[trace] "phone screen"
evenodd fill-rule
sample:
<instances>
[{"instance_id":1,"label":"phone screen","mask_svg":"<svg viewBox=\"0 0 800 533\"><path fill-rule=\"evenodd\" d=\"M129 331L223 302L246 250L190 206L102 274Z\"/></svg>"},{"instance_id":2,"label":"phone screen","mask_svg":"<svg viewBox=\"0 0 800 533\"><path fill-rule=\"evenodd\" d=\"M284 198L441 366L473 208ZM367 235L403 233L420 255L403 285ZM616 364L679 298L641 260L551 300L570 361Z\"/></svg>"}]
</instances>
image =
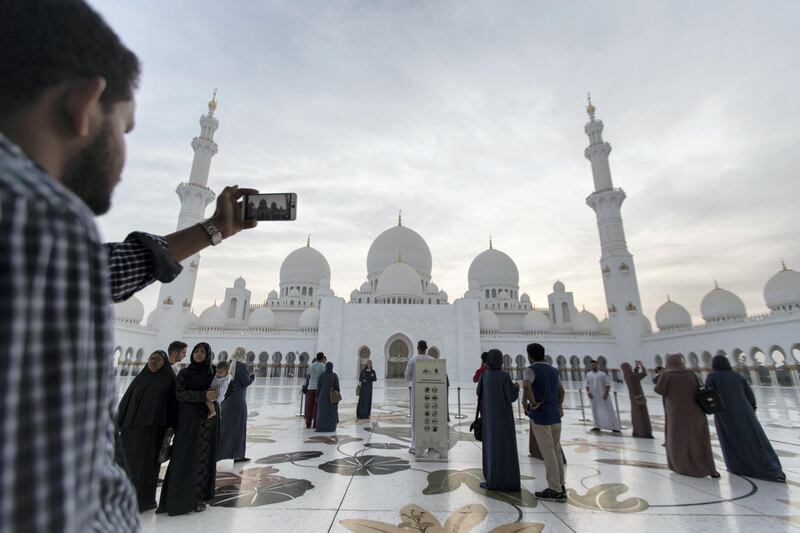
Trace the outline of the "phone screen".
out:
<instances>
[{"instance_id":1,"label":"phone screen","mask_svg":"<svg viewBox=\"0 0 800 533\"><path fill-rule=\"evenodd\" d=\"M290 221L296 219L297 196L296 193L272 193L268 194L245 195L243 203L244 215L244 220L273 221Z\"/></svg>"}]
</instances>

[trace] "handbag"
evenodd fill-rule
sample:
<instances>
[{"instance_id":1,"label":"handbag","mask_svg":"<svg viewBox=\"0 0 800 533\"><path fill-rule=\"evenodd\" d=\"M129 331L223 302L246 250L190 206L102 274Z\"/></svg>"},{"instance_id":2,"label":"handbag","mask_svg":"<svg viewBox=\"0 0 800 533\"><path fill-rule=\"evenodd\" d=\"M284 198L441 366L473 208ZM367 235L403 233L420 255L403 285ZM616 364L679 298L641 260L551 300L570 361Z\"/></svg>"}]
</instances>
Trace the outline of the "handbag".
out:
<instances>
[{"instance_id":1,"label":"handbag","mask_svg":"<svg viewBox=\"0 0 800 533\"><path fill-rule=\"evenodd\" d=\"M707 388L698 378L698 389L695 394L695 400L704 413L708 415L718 414L724 412L725 408L721 398L716 390Z\"/></svg>"},{"instance_id":2,"label":"handbag","mask_svg":"<svg viewBox=\"0 0 800 533\"><path fill-rule=\"evenodd\" d=\"M334 389L331 389L330 396L330 402L333 404L338 404L341 400L342 398L340 392Z\"/></svg>"},{"instance_id":3,"label":"handbag","mask_svg":"<svg viewBox=\"0 0 800 533\"><path fill-rule=\"evenodd\" d=\"M360 385L357 385L355 391L356 396L360 396L361 389Z\"/></svg>"},{"instance_id":4,"label":"handbag","mask_svg":"<svg viewBox=\"0 0 800 533\"><path fill-rule=\"evenodd\" d=\"M480 408L481 402L480 397L478 401L478 406L476 412L476 416L474 420L471 424L469 429L473 432L474 437L476 441L482 441L482 419L480 416Z\"/></svg>"}]
</instances>

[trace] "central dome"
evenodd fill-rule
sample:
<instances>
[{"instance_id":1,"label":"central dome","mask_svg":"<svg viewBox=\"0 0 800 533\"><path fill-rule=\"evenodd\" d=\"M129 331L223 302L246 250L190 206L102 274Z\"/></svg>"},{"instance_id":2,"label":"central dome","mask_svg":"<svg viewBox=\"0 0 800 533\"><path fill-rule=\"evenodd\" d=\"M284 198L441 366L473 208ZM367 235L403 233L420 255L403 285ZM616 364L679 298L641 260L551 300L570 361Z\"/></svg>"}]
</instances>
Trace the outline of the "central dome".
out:
<instances>
[{"instance_id":1,"label":"central dome","mask_svg":"<svg viewBox=\"0 0 800 533\"><path fill-rule=\"evenodd\" d=\"M745 306L741 299L735 294L730 291L717 287L708 293L701 301L701 314L705 321L710 322L717 322L729 320L741 320L746 318L746 311Z\"/></svg>"},{"instance_id":2,"label":"central dome","mask_svg":"<svg viewBox=\"0 0 800 533\"><path fill-rule=\"evenodd\" d=\"M291 282L317 284L323 279L330 279L331 275L330 267L324 256L317 250L309 246L305 246L290 253L283 262L280 269L280 283L293 283Z\"/></svg>"},{"instance_id":3,"label":"central dome","mask_svg":"<svg viewBox=\"0 0 800 533\"><path fill-rule=\"evenodd\" d=\"M409 264L396 262L387 267L379 277L376 293L376 297L407 297L422 298L423 294L421 281L416 271Z\"/></svg>"},{"instance_id":4,"label":"central dome","mask_svg":"<svg viewBox=\"0 0 800 533\"><path fill-rule=\"evenodd\" d=\"M514 262L508 255L501 251L491 248L489 248L477 256L473 261L468 272L468 279L477 281L481 287L502 286L507 286L518 287L519 281L519 272Z\"/></svg>"},{"instance_id":5,"label":"central dome","mask_svg":"<svg viewBox=\"0 0 800 533\"><path fill-rule=\"evenodd\" d=\"M418 233L402 225L398 225L384 231L375 239L370 247L367 258L367 269L369 275L378 274L397 262L400 257L402 262L412 267L420 277L427 281L431 278L432 264L432 258L430 250L426 242Z\"/></svg>"}]
</instances>

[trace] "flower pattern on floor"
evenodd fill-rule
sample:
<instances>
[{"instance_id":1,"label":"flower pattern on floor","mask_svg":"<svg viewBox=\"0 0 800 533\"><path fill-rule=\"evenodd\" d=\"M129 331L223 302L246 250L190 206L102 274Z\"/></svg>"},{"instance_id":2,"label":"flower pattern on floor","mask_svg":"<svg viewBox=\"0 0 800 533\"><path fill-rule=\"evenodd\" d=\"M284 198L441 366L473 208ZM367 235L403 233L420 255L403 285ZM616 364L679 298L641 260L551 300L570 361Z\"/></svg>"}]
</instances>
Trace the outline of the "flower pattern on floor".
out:
<instances>
[{"instance_id":1,"label":"flower pattern on floor","mask_svg":"<svg viewBox=\"0 0 800 533\"><path fill-rule=\"evenodd\" d=\"M362 455L348 457L327 462L320 465L319 469L329 473L334 473L346 476L388 475L401 471L410 469L412 465L406 460L389 456Z\"/></svg>"},{"instance_id":2,"label":"flower pattern on floor","mask_svg":"<svg viewBox=\"0 0 800 533\"><path fill-rule=\"evenodd\" d=\"M480 495L519 507L533 508L537 506L537 499L533 493L523 487L520 492L503 492L484 489L479 486L484 480L482 469L478 468L471 468L463 470L439 470L429 473L427 477L428 486L421 492L425 495L432 495L448 493L458 489L462 484ZM521 475L521 480L533 480L532 476Z\"/></svg>"},{"instance_id":3,"label":"flower pattern on floor","mask_svg":"<svg viewBox=\"0 0 800 533\"><path fill-rule=\"evenodd\" d=\"M302 479L293 479L275 475L279 471L271 467L257 467L244 470L240 475L230 472L218 472L216 480L216 494L210 505L220 507L254 507L271 504L279 503L298 498L315 487L310 481Z\"/></svg>"}]
</instances>

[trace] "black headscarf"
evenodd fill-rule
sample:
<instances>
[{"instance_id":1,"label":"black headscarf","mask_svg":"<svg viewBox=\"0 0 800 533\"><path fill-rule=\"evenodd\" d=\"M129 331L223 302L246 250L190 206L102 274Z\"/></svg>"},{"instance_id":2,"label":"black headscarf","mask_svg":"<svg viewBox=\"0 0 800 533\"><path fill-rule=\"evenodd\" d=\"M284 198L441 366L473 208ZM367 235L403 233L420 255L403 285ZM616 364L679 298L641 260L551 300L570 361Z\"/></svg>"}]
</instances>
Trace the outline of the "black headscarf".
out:
<instances>
[{"instance_id":1,"label":"black headscarf","mask_svg":"<svg viewBox=\"0 0 800 533\"><path fill-rule=\"evenodd\" d=\"M333 373L333 368L334 366L332 362L327 362L325 368L325 372L328 373Z\"/></svg>"},{"instance_id":2,"label":"black headscarf","mask_svg":"<svg viewBox=\"0 0 800 533\"><path fill-rule=\"evenodd\" d=\"M158 350L164 361L162 368L156 372L151 372L147 364L132 382L121 399L118 409L118 424L121 429L132 427L151 427L155 426L174 427L175 415L175 377L168 360L167 354L162 350Z\"/></svg>"},{"instance_id":3,"label":"black headscarf","mask_svg":"<svg viewBox=\"0 0 800 533\"><path fill-rule=\"evenodd\" d=\"M213 380L214 374L214 369L211 363L211 350L208 343L203 342L196 344L190 353L190 363L188 367L181 371L184 385L187 390L208 390ZM205 350L205 359L201 364L195 361L193 355L197 348L202 346Z\"/></svg>"},{"instance_id":4,"label":"black headscarf","mask_svg":"<svg viewBox=\"0 0 800 533\"><path fill-rule=\"evenodd\" d=\"M722 355L718 355L713 357L712 362L712 369L716 371L732 371L732 367L729 360L726 356Z\"/></svg>"},{"instance_id":5,"label":"black headscarf","mask_svg":"<svg viewBox=\"0 0 800 533\"><path fill-rule=\"evenodd\" d=\"M498 370L502 369L503 363L503 355L501 351L497 349L493 349L488 351L487 360L489 370Z\"/></svg>"}]
</instances>

